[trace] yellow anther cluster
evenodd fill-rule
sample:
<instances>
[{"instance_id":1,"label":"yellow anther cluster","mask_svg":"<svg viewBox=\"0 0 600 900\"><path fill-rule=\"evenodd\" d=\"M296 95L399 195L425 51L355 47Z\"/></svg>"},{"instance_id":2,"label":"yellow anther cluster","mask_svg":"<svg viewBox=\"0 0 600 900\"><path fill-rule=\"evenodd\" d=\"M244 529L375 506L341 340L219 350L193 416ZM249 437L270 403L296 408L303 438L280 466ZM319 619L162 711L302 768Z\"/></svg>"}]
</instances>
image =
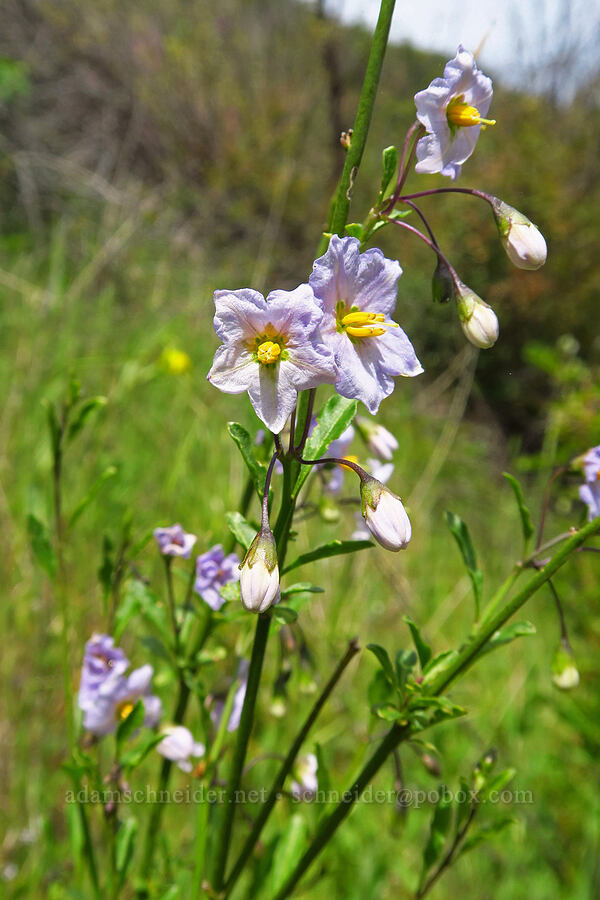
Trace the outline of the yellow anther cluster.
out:
<instances>
[{"instance_id":1,"label":"yellow anther cluster","mask_svg":"<svg viewBox=\"0 0 600 900\"><path fill-rule=\"evenodd\" d=\"M496 125L496 120L485 119L481 117L478 109L463 102L458 97L448 105L446 113L449 124L455 127L470 127L478 125Z\"/></svg>"},{"instance_id":2,"label":"yellow anther cluster","mask_svg":"<svg viewBox=\"0 0 600 900\"><path fill-rule=\"evenodd\" d=\"M258 346L257 351L258 361L264 364L269 364L277 361L281 353L281 348L279 344L272 341L265 341Z\"/></svg>"},{"instance_id":3,"label":"yellow anther cluster","mask_svg":"<svg viewBox=\"0 0 600 900\"><path fill-rule=\"evenodd\" d=\"M398 327L397 323L385 321L385 315L381 313L355 311L344 316L341 321L348 335L355 337L366 337L379 336L385 333L385 329L389 327Z\"/></svg>"},{"instance_id":4,"label":"yellow anther cluster","mask_svg":"<svg viewBox=\"0 0 600 900\"><path fill-rule=\"evenodd\" d=\"M134 704L130 701L124 701L118 708L118 718L122 720L126 719L134 709Z\"/></svg>"}]
</instances>

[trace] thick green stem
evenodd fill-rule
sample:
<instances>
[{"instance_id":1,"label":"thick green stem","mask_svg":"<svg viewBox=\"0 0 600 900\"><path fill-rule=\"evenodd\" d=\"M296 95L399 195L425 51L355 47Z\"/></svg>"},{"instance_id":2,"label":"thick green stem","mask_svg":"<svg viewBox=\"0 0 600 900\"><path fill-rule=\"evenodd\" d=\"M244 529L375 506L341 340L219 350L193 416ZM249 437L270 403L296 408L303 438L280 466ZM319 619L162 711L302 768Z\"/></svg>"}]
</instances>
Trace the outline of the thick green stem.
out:
<instances>
[{"instance_id":1,"label":"thick green stem","mask_svg":"<svg viewBox=\"0 0 600 900\"><path fill-rule=\"evenodd\" d=\"M421 687L431 695L439 695L475 661L480 651L497 630L505 624L531 597L545 583L566 563L570 556L582 546L587 539L600 531L600 516L573 535L539 573L496 614L480 624L467 643L445 669L429 679L425 678ZM333 812L322 821L310 846L273 900L284 900L289 894L350 812L354 803L388 757L401 742L409 738L411 734L410 726L401 727L394 725Z\"/></svg>"},{"instance_id":2,"label":"thick green stem","mask_svg":"<svg viewBox=\"0 0 600 900\"><path fill-rule=\"evenodd\" d=\"M319 714L341 677L349 663L359 650L357 640L351 641L345 654L338 664L335 670L316 701L294 741L274 780L269 793L259 812L251 832L226 882L225 889L225 896L229 896L257 842L269 816L277 801L286 778L290 772L300 749Z\"/></svg>"},{"instance_id":3,"label":"thick green stem","mask_svg":"<svg viewBox=\"0 0 600 900\"><path fill-rule=\"evenodd\" d=\"M335 204L332 205L327 231L343 236L348 215L351 190L361 162L367 138L390 29L391 21L396 0L382 0L378 19L373 38L353 129L351 144L347 152L343 171L337 189ZM328 237L324 236L319 245L317 256L327 251Z\"/></svg>"}]
</instances>

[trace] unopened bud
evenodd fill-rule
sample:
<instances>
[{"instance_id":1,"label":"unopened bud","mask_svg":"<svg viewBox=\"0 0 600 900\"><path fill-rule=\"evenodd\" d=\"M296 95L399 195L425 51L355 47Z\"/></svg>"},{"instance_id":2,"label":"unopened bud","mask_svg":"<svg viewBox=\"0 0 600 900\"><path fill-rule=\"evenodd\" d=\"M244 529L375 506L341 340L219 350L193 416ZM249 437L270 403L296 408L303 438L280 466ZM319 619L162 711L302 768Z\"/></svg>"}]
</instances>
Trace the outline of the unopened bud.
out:
<instances>
[{"instance_id":1,"label":"unopened bud","mask_svg":"<svg viewBox=\"0 0 600 900\"><path fill-rule=\"evenodd\" d=\"M269 527L263 527L258 533L252 543L240 567L240 591L242 603L246 610L259 613L264 612L279 600L280 593L278 560L275 539Z\"/></svg>"},{"instance_id":2,"label":"unopened bud","mask_svg":"<svg viewBox=\"0 0 600 900\"><path fill-rule=\"evenodd\" d=\"M508 256L516 267L527 270L535 270L539 268L545 263L547 256L547 247L545 239L537 227L524 215L498 198L494 198L493 207L497 225L504 248Z\"/></svg>"},{"instance_id":3,"label":"unopened bud","mask_svg":"<svg viewBox=\"0 0 600 900\"><path fill-rule=\"evenodd\" d=\"M457 304L458 312L462 330L469 341L474 345L482 349L487 349L493 346L498 338L499 330L498 320L492 308L468 287L461 282L458 287Z\"/></svg>"},{"instance_id":4,"label":"unopened bud","mask_svg":"<svg viewBox=\"0 0 600 900\"><path fill-rule=\"evenodd\" d=\"M580 678L572 653L561 645L555 654L552 665L552 681L557 688L567 691L572 689L578 686Z\"/></svg>"},{"instance_id":5,"label":"unopened bud","mask_svg":"<svg viewBox=\"0 0 600 900\"><path fill-rule=\"evenodd\" d=\"M411 527L409 519L400 498L383 485L380 481L365 475L361 482L361 510L367 526L377 542L386 549L395 552L405 549L411 538Z\"/></svg>"},{"instance_id":6,"label":"unopened bud","mask_svg":"<svg viewBox=\"0 0 600 900\"><path fill-rule=\"evenodd\" d=\"M381 425L371 421L363 417L358 417L354 422L369 451L380 459L388 461L392 459L393 452L398 449L399 444L394 435Z\"/></svg>"},{"instance_id":7,"label":"unopened bud","mask_svg":"<svg viewBox=\"0 0 600 900\"><path fill-rule=\"evenodd\" d=\"M455 296L455 282L448 266L442 259L438 257L438 262L432 277L432 297L434 302L443 303L449 302Z\"/></svg>"}]
</instances>

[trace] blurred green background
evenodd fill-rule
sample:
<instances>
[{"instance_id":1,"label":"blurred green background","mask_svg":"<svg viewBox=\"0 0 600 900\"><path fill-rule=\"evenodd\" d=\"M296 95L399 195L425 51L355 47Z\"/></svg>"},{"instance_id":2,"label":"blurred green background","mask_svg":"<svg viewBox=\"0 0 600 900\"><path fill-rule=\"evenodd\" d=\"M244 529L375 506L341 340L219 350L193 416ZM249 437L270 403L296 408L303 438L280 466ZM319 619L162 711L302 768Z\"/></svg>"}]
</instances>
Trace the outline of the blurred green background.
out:
<instances>
[{"instance_id":1,"label":"blurred green background","mask_svg":"<svg viewBox=\"0 0 600 900\"><path fill-rule=\"evenodd\" d=\"M119 3L114 0L4 0L0 52L0 344L0 520L4 541L0 564L4 590L0 770L2 778L0 883L7 897L68 897L72 871L63 800L67 787L58 612L51 590L31 555L25 525L28 512L50 522L50 449L42 400L59 398L72 374L109 401L65 458L66 504L71 510L102 471L114 463L118 471L82 516L68 548L73 684L76 689L83 645L92 631L105 629L98 575L104 534L117 541L123 519L131 510L135 538L176 520L198 535L198 552L226 539L223 513L237 507L245 476L223 425L233 419L256 428L246 396L222 396L204 381L217 342L212 329L212 293L217 287L292 288L307 278L342 159L338 133L352 124L369 44L366 31L329 22L307 4L266 0ZM376 548L352 561L328 561L301 573L327 589L305 606L299 622L321 684L353 635L395 650L410 644L404 613L418 621L437 652L461 642L473 619L469 583L442 515L448 507L468 521L490 594L520 554L518 518L503 470L518 474L536 513L550 470L600 441L599 337L597 333L600 73L567 104L496 86L493 113L499 124L484 134L461 179L522 209L545 233L550 251L546 267L534 274L510 268L486 205L458 196L423 201L437 236L464 280L497 310L502 333L497 346L476 356L466 347L452 307L433 307L429 290L434 261L410 236L385 233L379 246L403 265L397 314L426 368L424 377L400 383L379 417L401 442L391 487L407 501L415 534L409 550L398 557ZM598 896L600 704L597 696L600 631L595 555L580 554L557 579L582 682L571 695L553 688L549 671L559 632L551 594L543 590L524 611L538 632L485 659L452 693L470 717L440 726L429 736L440 751L441 776L428 773L415 753L402 751L403 781L408 788L432 790L442 780L451 787L493 745L503 765L518 769L513 787L533 792L533 803L508 806L515 823L498 841L467 854L435 887L432 897L580 899ZM362 804L306 879L302 896L351 898L412 896L431 810ZM441 72L444 58L393 45L388 53L366 157L354 190L351 218L362 219L375 198L382 147L401 141L414 116L413 94ZM375 661L362 654L315 729L334 785L342 790L383 723L370 720L366 693ZM307 705L306 674L293 653L285 717L270 712L271 688L281 663L277 638L272 638L252 754L286 745ZM194 811L169 809L160 874L164 889L191 865ZM553 494L547 536L581 521L576 482L566 478ZM222 682L235 671L234 653L249 652L250 623L219 635L228 656L207 672L207 683ZM355 520L346 512L338 523L300 524L297 542L351 535ZM135 666L148 660L141 620L130 628L123 642ZM161 592L159 559L149 544L135 564ZM189 370L173 372L164 351L177 348L190 356ZM268 760L252 769L249 785L261 786L272 774ZM173 686L154 659L164 704L171 707ZM392 789L396 775L391 763L378 776L377 787ZM414 190L441 185L441 178L410 178ZM155 779L156 756L139 777ZM267 838L289 811L282 803ZM310 825L317 811L302 807ZM174 787L189 780L177 771Z\"/></svg>"}]
</instances>

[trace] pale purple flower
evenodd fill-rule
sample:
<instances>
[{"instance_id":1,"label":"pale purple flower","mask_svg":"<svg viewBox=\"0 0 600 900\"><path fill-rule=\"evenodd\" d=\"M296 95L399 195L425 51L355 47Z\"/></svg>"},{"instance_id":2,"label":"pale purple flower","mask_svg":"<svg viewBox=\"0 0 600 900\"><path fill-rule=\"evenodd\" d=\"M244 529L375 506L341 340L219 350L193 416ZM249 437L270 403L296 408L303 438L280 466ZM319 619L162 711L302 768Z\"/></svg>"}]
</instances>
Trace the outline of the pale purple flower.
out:
<instances>
[{"instance_id":1,"label":"pale purple flower","mask_svg":"<svg viewBox=\"0 0 600 900\"><path fill-rule=\"evenodd\" d=\"M108 678L123 675L128 668L130 664L123 650L114 646L114 639L108 635L94 633L85 646L79 691L79 702L81 707L89 697L94 697L100 687Z\"/></svg>"},{"instance_id":2,"label":"pale purple flower","mask_svg":"<svg viewBox=\"0 0 600 900\"><path fill-rule=\"evenodd\" d=\"M454 179L460 174L462 165L472 154L482 127L495 122L486 118L492 99L492 81L478 69L474 56L459 45L456 56L445 65L443 78L434 78L428 88L415 94L418 119L428 133L418 141L416 151L417 157L416 172L424 174L439 173Z\"/></svg>"},{"instance_id":3,"label":"pale purple flower","mask_svg":"<svg viewBox=\"0 0 600 900\"><path fill-rule=\"evenodd\" d=\"M93 734L100 737L114 732L121 721L126 718L138 701L143 700L145 711L144 726L149 727L156 727L162 713L162 705L160 699L151 693L151 683L153 675L153 667L147 664L134 670L127 676L120 674L112 674L102 681L94 692L89 691L82 697L80 692L79 704L84 713L83 727Z\"/></svg>"},{"instance_id":4,"label":"pale purple flower","mask_svg":"<svg viewBox=\"0 0 600 900\"><path fill-rule=\"evenodd\" d=\"M396 304L398 280L402 271L398 262L386 259L380 249L370 249L361 254L359 250L359 241L355 238L332 235L327 253L315 261L309 282L324 313L321 329L322 338L333 350L337 372L334 386L341 396L362 401L371 413L377 412L381 401L393 392L395 376L415 376L423 371L410 342L401 328L389 319Z\"/></svg>"},{"instance_id":5,"label":"pale purple flower","mask_svg":"<svg viewBox=\"0 0 600 900\"><path fill-rule=\"evenodd\" d=\"M309 800L313 798L318 789L318 781L317 777L318 763L316 755L311 753L299 758L294 768L294 773L295 777L291 785L291 792L295 799L300 800L304 799Z\"/></svg>"},{"instance_id":6,"label":"pale purple flower","mask_svg":"<svg viewBox=\"0 0 600 900\"><path fill-rule=\"evenodd\" d=\"M368 459L366 469L371 475L383 484L387 484L394 471L394 464L390 462L384 463L377 459Z\"/></svg>"},{"instance_id":7,"label":"pale purple flower","mask_svg":"<svg viewBox=\"0 0 600 900\"><path fill-rule=\"evenodd\" d=\"M266 299L259 292L249 289L233 291L221 290L215 292L215 306L214 329L223 343L216 351L212 367L207 377L209 381L222 391L235 394L247 391L257 415L272 432L280 433L296 404L297 392L335 381L335 370L332 352L321 340L319 329L323 315L308 285L304 284L290 292L278 290L270 293Z\"/></svg>"},{"instance_id":8,"label":"pale purple flower","mask_svg":"<svg viewBox=\"0 0 600 900\"><path fill-rule=\"evenodd\" d=\"M195 741L192 734L185 726L168 726L162 729L161 733L165 735L163 739L156 747L159 754L177 764L180 769L187 773L191 772L193 767L191 757L198 758L204 756L205 746L201 743Z\"/></svg>"},{"instance_id":9,"label":"pale purple flower","mask_svg":"<svg viewBox=\"0 0 600 900\"><path fill-rule=\"evenodd\" d=\"M230 582L239 580L239 559L235 552L226 556L221 545L216 545L207 552L197 557L196 565L196 577L194 585L194 589L213 610L218 611L223 605L225 601L220 594L220 588Z\"/></svg>"},{"instance_id":10,"label":"pale purple flower","mask_svg":"<svg viewBox=\"0 0 600 900\"><path fill-rule=\"evenodd\" d=\"M194 534L184 532L180 524L178 523L170 527L158 528L154 529L154 536L158 544L161 553L166 556L175 556L185 558L189 558L193 547L196 542L197 538Z\"/></svg>"},{"instance_id":11,"label":"pale purple flower","mask_svg":"<svg viewBox=\"0 0 600 900\"><path fill-rule=\"evenodd\" d=\"M359 416L356 420L356 425L362 438L365 442L369 451L382 460L388 461L392 460L393 452L397 450L399 446L398 442L394 435L382 425Z\"/></svg>"},{"instance_id":12,"label":"pale purple flower","mask_svg":"<svg viewBox=\"0 0 600 900\"><path fill-rule=\"evenodd\" d=\"M582 459L585 478L586 482L590 483L600 480L600 445L588 450Z\"/></svg>"},{"instance_id":13,"label":"pale purple flower","mask_svg":"<svg viewBox=\"0 0 600 900\"><path fill-rule=\"evenodd\" d=\"M227 731L231 732L236 731L239 725L247 688L249 666L249 662L245 659L241 659L239 663L236 678L238 685L235 692L231 711L227 725ZM224 709L224 700L218 699L212 705L210 709L210 715L216 729L219 728Z\"/></svg>"},{"instance_id":14,"label":"pale purple flower","mask_svg":"<svg viewBox=\"0 0 600 900\"><path fill-rule=\"evenodd\" d=\"M588 507L588 520L591 521L600 515L600 481L596 480L597 481L586 483L580 486L579 491L580 498Z\"/></svg>"}]
</instances>

